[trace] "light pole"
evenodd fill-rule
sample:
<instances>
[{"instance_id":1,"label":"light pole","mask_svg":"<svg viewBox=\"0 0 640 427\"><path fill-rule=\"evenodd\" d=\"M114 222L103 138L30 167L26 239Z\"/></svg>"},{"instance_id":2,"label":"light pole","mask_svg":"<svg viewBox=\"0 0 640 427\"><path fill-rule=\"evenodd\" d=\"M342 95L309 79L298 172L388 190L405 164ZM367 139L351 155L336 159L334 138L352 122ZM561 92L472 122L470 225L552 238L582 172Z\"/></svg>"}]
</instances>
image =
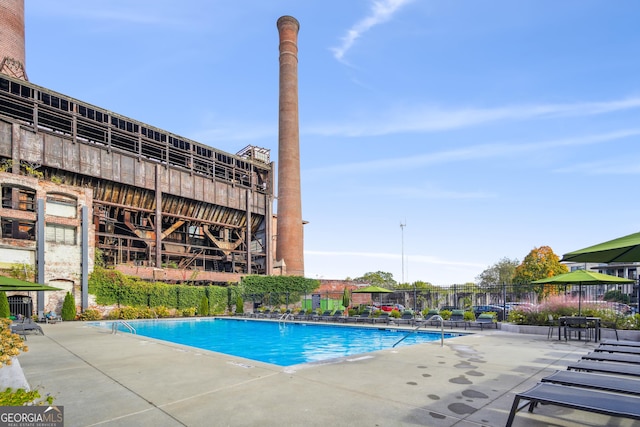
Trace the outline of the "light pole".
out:
<instances>
[{"instance_id":1,"label":"light pole","mask_svg":"<svg viewBox=\"0 0 640 427\"><path fill-rule=\"evenodd\" d=\"M400 222L401 234L401 254L402 270L401 272L402 284L404 284L404 270L405 272L404 263L404 228L406 225L406 221L405 219L405 223Z\"/></svg>"}]
</instances>

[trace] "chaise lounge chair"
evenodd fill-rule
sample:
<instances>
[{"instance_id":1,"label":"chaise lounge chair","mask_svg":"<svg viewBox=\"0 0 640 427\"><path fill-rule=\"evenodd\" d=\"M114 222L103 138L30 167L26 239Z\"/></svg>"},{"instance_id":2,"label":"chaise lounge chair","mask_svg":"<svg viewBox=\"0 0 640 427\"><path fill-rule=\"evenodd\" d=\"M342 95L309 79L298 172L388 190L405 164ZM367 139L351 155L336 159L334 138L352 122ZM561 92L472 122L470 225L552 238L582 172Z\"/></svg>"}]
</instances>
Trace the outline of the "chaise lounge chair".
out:
<instances>
[{"instance_id":1,"label":"chaise lounge chair","mask_svg":"<svg viewBox=\"0 0 640 427\"><path fill-rule=\"evenodd\" d=\"M321 320L326 321L338 321L342 316L343 318L343 310L336 310L335 312L327 316L324 315L324 313L321 317Z\"/></svg>"},{"instance_id":2,"label":"chaise lounge chair","mask_svg":"<svg viewBox=\"0 0 640 427\"><path fill-rule=\"evenodd\" d=\"M371 318L372 323L376 324L377 323L384 323L389 324L392 319L389 312L382 312L379 316Z\"/></svg>"},{"instance_id":3,"label":"chaise lounge chair","mask_svg":"<svg viewBox=\"0 0 640 427\"><path fill-rule=\"evenodd\" d=\"M582 371L606 373L639 377L640 375L640 366L636 365L614 362L607 362L587 360L581 360L579 361L568 365L567 369L571 370Z\"/></svg>"},{"instance_id":4,"label":"chaise lounge chair","mask_svg":"<svg viewBox=\"0 0 640 427\"><path fill-rule=\"evenodd\" d=\"M450 326L451 328L456 327L461 327L466 325L466 321L464 319L464 310L455 309L457 310L453 310L449 320L445 320L444 325L446 326Z\"/></svg>"},{"instance_id":5,"label":"chaise lounge chair","mask_svg":"<svg viewBox=\"0 0 640 427\"><path fill-rule=\"evenodd\" d=\"M367 322L371 321L372 318L371 313L369 310L364 310L360 315L356 316L354 316L355 320L356 323L361 322Z\"/></svg>"},{"instance_id":6,"label":"chaise lounge chair","mask_svg":"<svg viewBox=\"0 0 640 427\"><path fill-rule=\"evenodd\" d=\"M423 321L428 321L433 317L439 315L439 310L437 309L430 309L424 317Z\"/></svg>"},{"instance_id":7,"label":"chaise lounge chair","mask_svg":"<svg viewBox=\"0 0 640 427\"><path fill-rule=\"evenodd\" d=\"M593 374L593 373L566 370L564 371L556 371L555 373L541 379L541 382L546 382L569 386L578 387L608 391L626 394L640 395L640 381L634 378L630 378L620 377L613 375Z\"/></svg>"},{"instance_id":8,"label":"chaise lounge chair","mask_svg":"<svg viewBox=\"0 0 640 427\"><path fill-rule=\"evenodd\" d=\"M40 325L34 322L30 318L26 318L12 323L10 327L12 332L22 336L26 341L26 332L34 332L35 334L44 335L44 333Z\"/></svg>"},{"instance_id":9,"label":"chaise lounge chair","mask_svg":"<svg viewBox=\"0 0 640 427\"><path fill-rule=\"evenodd\" d=\"M326 310L321 314L316 314L312 315L311 320L316 321L318 321L322 319L330 317L332 313L332 310Z\"/></svg>"},{"instance_id":10,"label":"chaise lounge chair","mask_svg":"<svg viewBox=\"0 0 640 427\"><path fill-rule=\"evenodd\" d=\"M593 350L596 352L623 353L626 354L635 354L640 355L640 347L625 346L609 345L601 345Z\"/></svg>"},{"instance_id":11,"label":"chaise lounge chair","mask_svg":"<svg viewBox=\"0 0 640 427\"><path fill-rule=\"evenodd\" d=\"M612 340L604 339L606 340L601 340L601 344L604 345L620 346L629 347L640 347L640 341L632 341L622 340L620 341L616 340Z\"/></svg>"},{"instance_id":12,"label":"chaise lounge chair","mask_svg":"<svg viewBox=\"0 0 640 427\"><path fill-rule=\"evenodd\" d=\"M413 325L415 321L415 317L413 312L409 310L405 310L402 314L400 318L396 319L394 319L394 323L398 324L399 325L404 324Z\"/></svg>"},{"instance_id":13,"label":"chaise lounge chair","mask_svg":"<svg viewBox=\"0 0 640 427\"><path fill-rule=\"evenodd\" d=\"M560 385L547 383L540 383L532 388L515 396L507 422L505 427L511 427L517 412L526 406L529 406L529 412L533 412L538 403L597 413L614 417L622 417L640 420L640 397L635 396ZM520 400L527 400L529 402L519 408Z\"/></svg>"},{"instance_id":14,"label":"chaise lounge chair","mask_svg":"<svg viewBox=\"0 0 640 427\"><path fill-rule=\"evenodd\" d=\"M587 360L592 360L612 362L618 362L632 364L640 364L640 355L614 353L592 352L582 356L582 359Z\"/></svg>"},{"instance_id":15,"label":"chaise lounge chair","mask_svg":"<svg viewBox=\"0 0 640 427\"><path fill-rule=\"evenodd\" d=\"M472 322L465 322L465 329L468 327L479 327L482 331L485 327L489 328L493 328L497 329L497 322L494 322L495 316L491 314L480 314L476 320Z\"/></svg>"}]
</instances>

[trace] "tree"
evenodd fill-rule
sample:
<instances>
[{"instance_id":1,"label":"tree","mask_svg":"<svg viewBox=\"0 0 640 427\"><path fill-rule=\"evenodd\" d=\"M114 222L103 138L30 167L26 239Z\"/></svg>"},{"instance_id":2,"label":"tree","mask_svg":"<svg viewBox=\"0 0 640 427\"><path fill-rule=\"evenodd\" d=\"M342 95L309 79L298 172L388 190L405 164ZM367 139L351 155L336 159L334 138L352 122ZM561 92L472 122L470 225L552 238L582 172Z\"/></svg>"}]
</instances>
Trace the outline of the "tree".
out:
<instances>
[{"instance_id":1,"label":"tree","mask_svg":"<svg viewBox=\"0 0 640 427\"><path fill-rule=\"evenodd\" d=\"M534 281L554 276L568 272L566 265L560 263L560 259L549 246L542 246L532 250L524 259L522 263L516 267L514 279L514 283L524 285L530 284ZM531 285L530 289L537 293L540 298L542 298L549 293L551 288L547 288L543 285Z\"/></svg>"},{"instance_id":2,"label":"tree","mask_svg":"<svg viewBox=\"0 0 640 427\"><path fill-rule=\"evenodd\" d=\"M75 300L73 296L70 292L66 293L63 303L61 316L64 321L70 321L75 320L76 314Z\"/></svg>"},{"instance_id":3,"label":"tree","mask_svg":"<svg viewBox=\"0 0 640 427\"><path fill-rule=\"evenodd\" d=\"M490 288L499 286L505 284L510 284L514 283L514 278L516 269L519 264L517 259L512 260L505 257L496 263L486 269L476 277L478 286L482 288Z\"/></svg>"},{"instance_id":4,"label":"tree","mask_svg":"<svg viewBox=\"0 0 640 427\"><path fill-rule=\"evenodd\" d=\"M391 289L395 287L397 283L393 278L393 274L386 272L378 271L376 272L369 272L360 277L353 279L353 281L363 283L367 283L374 286L378 286Z\"/></svg>"}]
</instances>

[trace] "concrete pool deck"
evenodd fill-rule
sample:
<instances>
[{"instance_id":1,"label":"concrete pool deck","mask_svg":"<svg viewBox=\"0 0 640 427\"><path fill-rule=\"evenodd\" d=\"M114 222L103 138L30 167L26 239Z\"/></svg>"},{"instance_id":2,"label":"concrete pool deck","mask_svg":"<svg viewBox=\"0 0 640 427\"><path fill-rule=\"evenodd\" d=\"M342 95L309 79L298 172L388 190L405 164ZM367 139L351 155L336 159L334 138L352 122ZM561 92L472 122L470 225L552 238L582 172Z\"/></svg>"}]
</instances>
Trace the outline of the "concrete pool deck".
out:
<instances>
[{"instance_id":1,"label":"concrete pool deck","mask_svg":"<svg viewBox=\"0 0 640 427\"><path fill-rule=\"evenodd\" d=\"M19 355L19 361L30 386L54 397L54 405L64 406L65 426L322 426L504 426L515 394L536 384L542 377L567 366L595 347L593 342L548 340L546 336L509 333L498 330L484 331L446 340L443 347L437 342L396 348L343 359L336 362L285 368L137 336L91 327L81 321L42 325L45 335L28 335L29 352ZM516 417L513 426L633 426L634 421L543 405L532 414L523 409Z\"/></svg>"}]
</instances>

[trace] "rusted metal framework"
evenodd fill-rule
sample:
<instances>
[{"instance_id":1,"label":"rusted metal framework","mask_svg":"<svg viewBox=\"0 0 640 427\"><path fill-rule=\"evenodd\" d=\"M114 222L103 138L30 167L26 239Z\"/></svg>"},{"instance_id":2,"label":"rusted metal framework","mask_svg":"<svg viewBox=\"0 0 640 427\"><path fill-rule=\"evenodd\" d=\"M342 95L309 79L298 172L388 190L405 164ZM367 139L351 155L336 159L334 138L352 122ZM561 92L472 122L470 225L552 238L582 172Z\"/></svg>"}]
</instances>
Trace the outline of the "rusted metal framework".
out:
<instances>
[{"instance_id":1,"label":"rusted metal framework","mask_svg":"<svg viewBox=\"0 0 640 427\"><path fill-rule=\"evenodd\" d=\"M26 165L43 173L45 179L93 189L93 224L96 236L95 247L100 249L107 264L147 267L170 267L194 271L189 277L198 281L234 281L242 274L269 274L272 267L272 234L273 167L267 149L248 146L235 155L227 153L18 79L0 75L0 161L11 166L9 171L19 174Z\"/></svg>"}]
</instances>

